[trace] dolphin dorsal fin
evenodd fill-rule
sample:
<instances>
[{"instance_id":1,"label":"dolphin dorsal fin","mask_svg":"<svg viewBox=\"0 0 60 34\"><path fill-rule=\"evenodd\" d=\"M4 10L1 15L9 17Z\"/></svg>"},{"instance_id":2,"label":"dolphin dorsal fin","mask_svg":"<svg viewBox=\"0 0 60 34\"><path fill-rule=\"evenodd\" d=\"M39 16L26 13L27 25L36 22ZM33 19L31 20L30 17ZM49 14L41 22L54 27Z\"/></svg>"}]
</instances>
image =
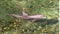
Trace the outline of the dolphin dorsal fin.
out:
<instances>
[{"instance_id":1,"label":"dolphin dorsal fin","mask_svg":"<svg viewBox=\"0 0 60 34\"><path fill-rule=\"evenodd\" d=\"M23 8L22 14L23 16L27 16L29 15L25 12L25 8Z\"/></svg>"}]
</instances>

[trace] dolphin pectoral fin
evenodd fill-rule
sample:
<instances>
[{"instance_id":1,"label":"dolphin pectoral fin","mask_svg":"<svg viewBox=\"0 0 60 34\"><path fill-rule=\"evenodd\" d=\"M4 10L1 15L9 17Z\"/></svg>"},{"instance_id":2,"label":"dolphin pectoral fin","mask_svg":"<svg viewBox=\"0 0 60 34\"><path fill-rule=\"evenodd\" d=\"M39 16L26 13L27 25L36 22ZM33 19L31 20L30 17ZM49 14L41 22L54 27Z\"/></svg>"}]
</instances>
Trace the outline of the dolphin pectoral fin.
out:
<instances>
[{"instance_id":1,"label":"dolphin pectoral fin","mask_svg":"<svg viewBox=\"0 0 60 34\"><path fill-rule=\"evenodd\" d=\"M32 19L32 22L35 22L36 20L37 19Z\"/></svg>"}]
</instances>

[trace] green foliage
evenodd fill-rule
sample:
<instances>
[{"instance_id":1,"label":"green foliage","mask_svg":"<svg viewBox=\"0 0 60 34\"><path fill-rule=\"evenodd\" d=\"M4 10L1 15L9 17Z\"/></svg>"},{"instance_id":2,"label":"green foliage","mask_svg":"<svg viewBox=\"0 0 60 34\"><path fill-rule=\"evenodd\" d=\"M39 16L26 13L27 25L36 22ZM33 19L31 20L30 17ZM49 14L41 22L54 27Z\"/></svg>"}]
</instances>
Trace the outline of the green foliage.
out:
<instances>
[{"instance_id":1,"label":"green foliage","mask_svg":"<svg viewBox=\"0 0 60 34\"><path fill-rule=\"evenodd\" d=\"M58 28L59 28L58 25L59 27L58 22L58 0L0 0L0 34L58 34L58 30L59 32ZM41 20L38 22L32 22L27 20L19 19L9 16L7 15L10 14L16 14L21 15L22 9L22 8L26 8L26 12L30 15L35 14L42 14L46 16L47 16L46 20Z\"/></svg>"}]
</instances>

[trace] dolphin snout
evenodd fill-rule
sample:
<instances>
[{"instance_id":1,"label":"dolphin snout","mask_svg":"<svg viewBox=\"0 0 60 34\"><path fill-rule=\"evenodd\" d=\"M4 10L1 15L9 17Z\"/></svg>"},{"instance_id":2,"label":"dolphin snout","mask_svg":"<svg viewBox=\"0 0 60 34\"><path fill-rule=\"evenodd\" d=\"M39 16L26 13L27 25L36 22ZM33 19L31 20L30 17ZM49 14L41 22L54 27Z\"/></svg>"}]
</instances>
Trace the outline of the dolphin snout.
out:
<instances>
[{"instance_id":1,"label":"dolphin snout","mask_svg":"<svg viewBox=\"0 0 60 34\"><path fill-rule=\"evenodd\" d=\"M45 19L48 17L46 16L41 17L44 19Z\"/></svg>"}]
</instances>

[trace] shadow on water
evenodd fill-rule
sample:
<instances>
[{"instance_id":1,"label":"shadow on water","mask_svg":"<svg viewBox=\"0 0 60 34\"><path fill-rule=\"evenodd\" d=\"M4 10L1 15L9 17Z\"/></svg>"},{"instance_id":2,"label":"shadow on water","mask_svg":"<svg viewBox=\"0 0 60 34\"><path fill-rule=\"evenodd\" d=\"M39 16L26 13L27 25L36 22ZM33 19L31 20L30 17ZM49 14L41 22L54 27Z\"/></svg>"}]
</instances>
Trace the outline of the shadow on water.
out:
<instances>
[{"instance_id":1,"label":"shadow on water","mask_svg":"<svg viewBox=\"0 0 60 34\"><path fill-rule=\"evenodd\" d=\"M34 22L41 22L39 23L47 22L47 24L54 24L58 22L58 19L40 19L42 20L38 20Z\"/></svg>"},{"instance_id":2,"label":"shadow on water","mask_svg":"<svg viewBox=\"0 0 60 34\"><path fill-rule=\"evenodd\" d=\"M49 25L50 24L56 24L58 21L58 19L49 19L51 20L47 20L47 24Z\"/></svg>"},{"instance_id":3,"label":"shadow on water","mask_svg":"<svg viewBox=\"0 0 60 34\"><path fill-rule=\"evenodd\" d=\"M35 21L36 22L40 23L42 27L45 27L45 25L51 25L56 24L59 20L55 18L51 19L43 19Z\"/></svg>"}]
</instances>

